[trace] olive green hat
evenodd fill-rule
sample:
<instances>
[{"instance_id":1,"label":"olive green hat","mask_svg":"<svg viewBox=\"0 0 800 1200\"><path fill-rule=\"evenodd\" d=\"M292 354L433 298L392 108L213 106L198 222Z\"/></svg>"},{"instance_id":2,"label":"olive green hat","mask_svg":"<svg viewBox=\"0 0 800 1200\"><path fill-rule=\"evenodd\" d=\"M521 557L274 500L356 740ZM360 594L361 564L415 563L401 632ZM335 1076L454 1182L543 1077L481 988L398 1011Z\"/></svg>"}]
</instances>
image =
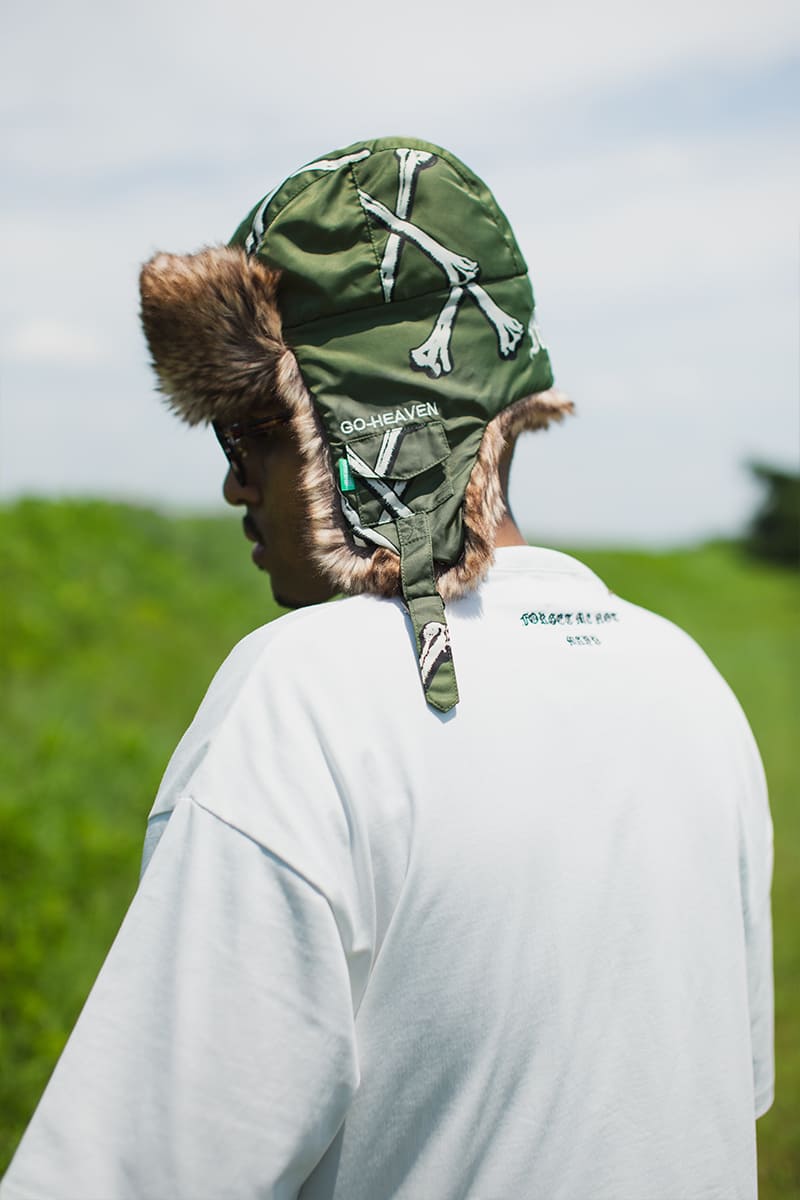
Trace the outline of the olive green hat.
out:
<instances>
[{"instance_id":1,"label":"olive green hat","mask_svg":"<svg viewBox=\"0 0 800 1200\"><path fill-rule=\"evenodd\" d=\"M289 413L305 465L299 485L308 503L308 549L337 590L402 596L414 626L425 698L441 712L452 708L458 697L443 602L474 588L491 564L495 532L504 512L496 465L506 439L524 428L540 428L572 407L554 391L550 361L535 319L534 299L524 260L506 218L485 185L448 151L414 138L386 138L354 144L303 166L261 200L240 225L229 244L188 256L157 255L142 269L142 319L161 386L173 408L188 422L243 420L280 405Z\"/></svg>"}]
</instances>

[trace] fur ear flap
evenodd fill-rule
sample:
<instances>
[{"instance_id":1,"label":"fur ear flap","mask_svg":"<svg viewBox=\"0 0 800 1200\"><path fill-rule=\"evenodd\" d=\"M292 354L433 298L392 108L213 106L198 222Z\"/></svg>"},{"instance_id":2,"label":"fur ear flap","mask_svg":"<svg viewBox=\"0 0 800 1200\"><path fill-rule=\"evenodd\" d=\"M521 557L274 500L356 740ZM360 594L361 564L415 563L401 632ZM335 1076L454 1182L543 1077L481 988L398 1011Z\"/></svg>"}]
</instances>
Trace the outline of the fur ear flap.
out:
<instances>
[{"instance_id":1,"label":"fur ear flap","mask_svg":"<svg viewBox=\"0 0 800 1200\"><path fill-rule=\"evenodd\" d=\"M174 411L190 425L217 420L229 422L262 412L274 401L275 370L285 348L276 296L279 273L235 247L214 247L187 256L158 253L142 268L140 279L142 323L161 391Z\"/></svg>"}]
</instances>

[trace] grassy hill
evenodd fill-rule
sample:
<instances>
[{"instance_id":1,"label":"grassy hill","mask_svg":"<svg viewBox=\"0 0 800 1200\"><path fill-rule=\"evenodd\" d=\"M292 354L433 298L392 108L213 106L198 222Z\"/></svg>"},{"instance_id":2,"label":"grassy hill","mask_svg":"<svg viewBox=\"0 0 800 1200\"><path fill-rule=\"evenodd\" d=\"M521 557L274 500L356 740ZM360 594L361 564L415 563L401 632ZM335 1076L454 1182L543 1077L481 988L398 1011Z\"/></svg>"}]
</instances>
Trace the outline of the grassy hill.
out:
<instances>
[{"instance_id":1,"label":"grassy hill","mask_svg":"<svg viewBox=\"0 0 800 1200\"><path fill-rule=\"evenodd\" d=\"M166 518L144 510L102 503L26 501L0 510L0 646L5 718L0 729L0 1050L0 1173L29 1117L135 889L144 820L167 760L222 659L241 636L278 613L263 576L254 571L235 521L223 518ZM697 638L731 684L748 714L765 760L776 827L775 912L778 1085L776 1106L759 1124L762 1200L782 1200L800 1194L800 1016L800 951L793 926L800 896L800 821L796 802L800 772L796 749L800 708L800 575L745 561L735 547L720 544L668 553L574 550L619 594L671 617Z\"/></svg>"}]
</instances>

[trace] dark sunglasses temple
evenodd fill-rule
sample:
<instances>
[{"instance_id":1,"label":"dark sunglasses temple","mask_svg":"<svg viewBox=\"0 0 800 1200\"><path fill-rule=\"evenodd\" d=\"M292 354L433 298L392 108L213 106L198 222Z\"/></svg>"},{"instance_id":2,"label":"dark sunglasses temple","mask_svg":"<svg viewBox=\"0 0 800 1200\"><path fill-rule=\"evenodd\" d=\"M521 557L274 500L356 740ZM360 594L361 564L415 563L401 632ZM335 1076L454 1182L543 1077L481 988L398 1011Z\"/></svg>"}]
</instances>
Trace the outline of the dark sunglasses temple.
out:
<instances>
[{"instance_id":1,"label":"dark sunglasses temple","mask_svg":"<svg viewBox=\"0 0 800 1200\"><path fill-rule=\"evenodd\" d=\"M212 427L233 474L238 483L243 486L246 484L246 475L244 463L237 446L236 440L228 434L225 428L219 422L212 422Z\"/></svg>"},{"instance_id":2,"label":"dark sunglasses temple","mask_svg":"<svg viewBox=\"0 0 800 1200\"><path fill-rule=\"evenodd\" d=\"M245 452L242 445L242 439L264 437L278 427L287 425L291 418L287 412L276 416L257 417L249 421L236 422L226 425L212 420L213 429L233 472L234 476L241 486L245 486L247 482L247 475L245 463Z\"/></svg>"}]
</instances>

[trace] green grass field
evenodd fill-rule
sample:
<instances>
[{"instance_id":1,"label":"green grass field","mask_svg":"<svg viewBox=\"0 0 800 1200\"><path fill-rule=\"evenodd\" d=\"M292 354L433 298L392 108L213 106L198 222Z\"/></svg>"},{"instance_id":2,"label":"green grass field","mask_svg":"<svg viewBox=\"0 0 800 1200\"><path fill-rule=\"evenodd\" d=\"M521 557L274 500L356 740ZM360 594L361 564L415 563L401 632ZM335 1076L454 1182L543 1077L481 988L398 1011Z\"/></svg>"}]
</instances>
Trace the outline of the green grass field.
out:
<instances>
[{"instance_id":1,"label":"green grass field","mask_svg":"<svg viewBox=\"0 0 800 1200\"><path fill-rule=\"evenodd\" d=\"M0 1174L4 1169L96 974L136 886L143 825L164 766L221 660L241 636L278 613L263 577L254 571L235 522L225 518L169 519L144 510L102 503L26 501L0 510L0 644L5 716L0 733L0 1091ZM675 620L699 640L737 693L751 721L765 761L776 828L776 871L774 895L778 1081L775 1107L758 1125L762 1200L794 1200L800 1193L800 950L795 928L800 890L798 719L800 715L800 574L750 563L734 546L717 544L667 553L575 550L616 592Z\"/></svg>"}]
</instances>

